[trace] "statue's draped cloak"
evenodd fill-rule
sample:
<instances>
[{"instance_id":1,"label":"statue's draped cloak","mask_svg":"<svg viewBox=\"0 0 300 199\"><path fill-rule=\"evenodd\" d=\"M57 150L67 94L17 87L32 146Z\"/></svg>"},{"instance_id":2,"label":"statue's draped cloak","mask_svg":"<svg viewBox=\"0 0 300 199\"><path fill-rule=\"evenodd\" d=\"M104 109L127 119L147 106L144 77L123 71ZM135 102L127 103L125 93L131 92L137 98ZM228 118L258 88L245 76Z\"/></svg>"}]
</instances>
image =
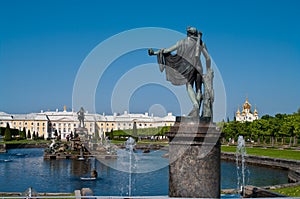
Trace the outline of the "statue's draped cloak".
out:
<instances>
[{"instance_id":1,"label":"statue's draped cloak","mask_svg":"<svg viewBox=\"0 0 300 199\"><path fill-rule=\"evenodd\" d=\"M195 66L200 63L199 62L195 56L196 50L196 40L192 38L186 38L176 43L177 49L176 47L177 52L175 56L170 53L162 53L162 51L159 52L157 56L158 62L159 63L161 72L165 69L166 71L166 79L172 83L174 85L183 85L189 82L191 83L195 81L197 75L197 71L194 66Z\"/></svg>"}]
</instances>

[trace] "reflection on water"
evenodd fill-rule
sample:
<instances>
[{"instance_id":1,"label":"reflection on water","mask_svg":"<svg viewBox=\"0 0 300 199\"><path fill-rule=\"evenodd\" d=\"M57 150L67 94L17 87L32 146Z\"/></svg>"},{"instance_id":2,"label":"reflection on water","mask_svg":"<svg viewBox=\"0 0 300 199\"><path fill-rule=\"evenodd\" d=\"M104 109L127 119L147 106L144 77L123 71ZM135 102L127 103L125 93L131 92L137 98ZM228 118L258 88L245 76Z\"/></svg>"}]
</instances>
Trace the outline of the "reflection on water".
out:
<instances>
[{"instance_id":1,"label":"reflection on water","mask_svg":"<svg viewBox=\"0 0 300 199\"><path fill-rule=\"evenodd\" d=\"M288 171L279 169L272 168L262 167L251 165L247 165L245 173L245 177L246 181L245 184L247 185L264 186L281 184L288 183ZM223 161L221 167L222 171L221 176L221 184L223 189L230 188L236 188L237 182L237 176L236 172L235 163L233 162L229 162Z\"/></svg>"},{"instance_id":2,"label":"reflection on water","mask_svg":"<svg viewBox=\"0 0 300 199\"><path fill-rule=\"evenodd\" d=\"M9 162L0 161L0 192L23 192L31 186L38 192L74 192L74 190L88 187L92 189L95 195L102 195L106 196L111 195L120 196L124 196L128 195L128 173L113 169L99 162L95 163L99 178L95 181L81 181L80 177L89 175L92 165L90 160L83 161L73 160L43 160L43 149L11 149L5 154L0 154L0 160L13 160ZM168 195L168 166L161 169L146 173L133 173L131 176L134 183L131 189L131 195L149 196L154 195ZM249 180L247 184L251 184L259 186L287 183L287 171L276 170L248 165L249 173ZM222 189L227 188L236 188L237 181L236 176L235 163L229 162L222 162L222 169L221 179ZM145 164L140 167L146 167L152 164L156 164L168 161L160 156L166 152L164 151L147 154L137 153L137 159L142 163L144 159ZM111 164L120 165L123 157L116 160L109 160ZM17 153L26 154L25 156L16 156ZM153 160L150 157L156 154Z\"/></svg>"}]
</instances>

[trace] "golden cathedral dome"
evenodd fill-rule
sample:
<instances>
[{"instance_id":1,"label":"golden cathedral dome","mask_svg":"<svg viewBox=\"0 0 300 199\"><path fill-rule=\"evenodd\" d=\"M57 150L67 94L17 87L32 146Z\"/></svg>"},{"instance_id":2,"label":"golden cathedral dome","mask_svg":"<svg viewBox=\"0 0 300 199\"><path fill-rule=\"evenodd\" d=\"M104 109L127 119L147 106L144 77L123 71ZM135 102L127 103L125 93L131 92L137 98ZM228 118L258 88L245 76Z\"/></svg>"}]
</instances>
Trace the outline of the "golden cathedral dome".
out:
<instances>
[{"instance_id":1,"label":"golden cathedral dome","mask_svg":"<svg viewBox=\"0 0 300 199\"><path fill-rule=\"evenodd\" d=\"M246 98L246 100L243 106L244 111L245 109L250 110L251 109L251 105L248 101L248 98Z\"/></svg>"},{"instance_id":2,"label":"golden cathedral dome","mask_svg":"<svg viewBox=\"0 0 300 199\"><path fill-rule=\"evenodd\" d=\"M259 115L258 114L258 112L255 106L254 115L255 116Z\"/></svg>"},{"instance_id":3,"label":"golden cathedral dome","mask_svg":"<svg viewBox=\"0 0 300 199\"><path fill-rule=\"evenodd\" d=\"M236 113L236 115L240 115L240 108L238 106L238 109Z\"/></svg>"},{"instance_id":4,"label":"golden cathedral dome","mask_svg":"<svg viewBox=\"0 0 300 199\"><path fill-rule=\"evenodd\" d=\"M246 114L245 108L244 110L243 108L242 115L243 116L247 115Z\"/></svg>"}]
</instances>

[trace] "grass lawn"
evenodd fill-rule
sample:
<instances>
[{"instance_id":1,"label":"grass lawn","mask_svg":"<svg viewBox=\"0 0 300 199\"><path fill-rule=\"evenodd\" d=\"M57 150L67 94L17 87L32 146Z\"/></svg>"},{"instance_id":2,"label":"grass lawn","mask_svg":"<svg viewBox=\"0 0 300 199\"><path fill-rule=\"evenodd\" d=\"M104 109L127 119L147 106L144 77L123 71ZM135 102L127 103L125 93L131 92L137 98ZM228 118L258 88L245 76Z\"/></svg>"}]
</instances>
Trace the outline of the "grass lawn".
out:
<instances>
[{"instance_id":1,"label":"grass lawn","mask_svg":"<svg viewBox=\"0 0 300 199\"><path fill-rule=\"evenodd\" d=\"M258 148L247 148L246 146L246 150L247 154L252 155L261 156L265 156L275 158L287 159L296 160L300 160L300 151L286 149L282 150L282 149ZM222 152L236 152L236 147L234 146L222 146L221 148Z\"/></svg>"},{"instance_id":2,"label":"grass lawn","mask_svg":"<svg viewBox=\"0 0 300 199\"><path fill-rule=\"evenodd\" d=\"M140 140L136 143L139 144L153 144L164 145L168 145L168 141L158 141L144 140ZM124 144L125 142L126 141L112 140L112 143L115 144Z\"/></svg>"},{"instance_id":3,"label":"grass lawn","mask_svg":"<svg viewBox=\"0 0 300 199\"><path fill-rule=\"evenodd\" d=\"M0 142L0 143L4 144L2 143L9 144L38 144L51 143L51 141L49 140L14 140L10 141Z\"/></svg>"},{"instance_id":4,"label":"grass lawn","mask_svg":"<svg viewBox=\"0 0 300 199\"><path fill-rule=\"evenodd\" d=\"M300 186L295 186L297 187L280 188L280 189L271 190L272 192L276 192L287 196L294 197L300 197Z\"/></svg>"},{"instance_id":5,"label":"grass lawn","mask_svg":"<svg viewBox=\"0 0 300 199\"><path fill-rule=\"evenodd\" d=\"M139 140L137 144L153 144L164 145L168 145L168 141L158 141L144 140Z\"/></svg>"}]
</instances>

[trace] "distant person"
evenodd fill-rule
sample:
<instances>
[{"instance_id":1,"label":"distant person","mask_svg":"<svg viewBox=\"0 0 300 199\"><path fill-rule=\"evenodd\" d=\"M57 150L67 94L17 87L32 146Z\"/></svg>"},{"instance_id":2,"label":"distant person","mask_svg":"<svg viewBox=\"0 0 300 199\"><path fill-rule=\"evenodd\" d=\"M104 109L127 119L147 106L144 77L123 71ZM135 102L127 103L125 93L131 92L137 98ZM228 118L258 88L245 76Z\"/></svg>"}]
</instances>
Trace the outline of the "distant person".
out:
<instances>
[{"instance_id":1,"label":"distant person","mask_svg":"<svg viewBox=\"0 0 300 199\"><path fill-rule=\"evenodd\" d=\"M98 175L96 169L93 169L91 173L91 177L93 178L97 178Z\"/></svg>"}]
</instances>

